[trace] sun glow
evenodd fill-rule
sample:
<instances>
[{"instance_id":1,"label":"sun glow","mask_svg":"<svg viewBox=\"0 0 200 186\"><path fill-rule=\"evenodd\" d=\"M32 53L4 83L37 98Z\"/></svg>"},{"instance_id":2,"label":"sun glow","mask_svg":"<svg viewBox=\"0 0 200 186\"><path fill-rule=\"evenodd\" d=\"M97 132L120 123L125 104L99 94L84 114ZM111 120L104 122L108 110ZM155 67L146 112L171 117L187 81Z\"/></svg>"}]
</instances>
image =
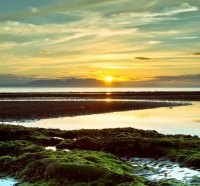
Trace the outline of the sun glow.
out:
<instances>
[{"instance_id":1,"label":"sun glow","mask_svg":"<svg viewBox=\"0 0 200 186\"><path fill-rule=\"evenodd\" d=\"M105 82L109 83L113 81L113 78L109 76L106 76L104 80L105 80Z\"/></svg>"}]
</instances>

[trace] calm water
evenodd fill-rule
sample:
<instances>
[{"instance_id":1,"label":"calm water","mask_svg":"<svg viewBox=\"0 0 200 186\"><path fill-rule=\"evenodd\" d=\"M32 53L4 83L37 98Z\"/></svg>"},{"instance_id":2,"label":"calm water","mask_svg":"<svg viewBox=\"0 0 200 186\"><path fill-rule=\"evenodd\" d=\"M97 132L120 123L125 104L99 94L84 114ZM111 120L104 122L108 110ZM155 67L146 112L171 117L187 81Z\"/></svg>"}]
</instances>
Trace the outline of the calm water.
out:
<instances>
[{"instance_id":1,"label":"calm water","mask_svg":"<svg viewBox=\"0 0 200 186\"><path fill-rule=\"evenodd\" d=\"M192 101L193 105L185 106L181 106L170 108L162 108L142 110L134 111L120 112L116 112L104 114L89 115L73 117L67 117L51 119L45 119L37 121L28 122L20 123L13 123L18 124L30 127L58 128L67 130L87 128L90 129L114 128L119 127L132 127L140 129L151 130L156 130L159 132L166 134L187 134L196 135L200 136L200 102L193 102Z\"/></svg>"},{"instance_id":2,"label":"calm water","mask_svg":"<svg viewBox=\"0 0 200 186\"><path fill-rule=\"evenodd\" d=\"M162 91L200 91L200 88L42 88L32 87L21 88L10 87L6 88L0 88L0 93L5 92L42 92L137 92Z\"/></svg>"}]
</instances>

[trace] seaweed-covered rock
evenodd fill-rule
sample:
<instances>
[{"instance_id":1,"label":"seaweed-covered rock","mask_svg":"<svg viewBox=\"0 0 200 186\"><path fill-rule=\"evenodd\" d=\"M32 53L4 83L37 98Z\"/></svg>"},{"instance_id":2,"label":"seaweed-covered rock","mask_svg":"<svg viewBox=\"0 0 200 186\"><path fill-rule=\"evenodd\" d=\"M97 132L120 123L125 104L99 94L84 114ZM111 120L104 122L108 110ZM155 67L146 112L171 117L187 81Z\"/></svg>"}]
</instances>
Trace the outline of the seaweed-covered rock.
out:
<instances>
[{"instance_id":1,"label":"seaweed-covered rock","mask_svg":"<svg viewBox=\"0 0 200 186\"><path fill-rule=\"evenodd\" d=\"M130 128L107 129L99 130L86 130L63 131L51 129L29 128L7 125L0 125L0 149L0 172L13 176L29 183L31 182L35 185L40 185L45 184L49 186L72 185L87 185L86 179L92 185L144 185L144 181L135 176L130 174L132 167L121 160L120 157L148 157L159 158L164 156L174 161L177 161L185 165L200 168L200 156L199 152L200 142L200 138L194 136L174 135L165 135L152 131L146 131ZM55 146L59 149L67 148L72 150L70 152L60 151L62 150L52 151L45 150L45 147L50 145ZM63 174L67 175L63 179ZM78 174L74 173L78 170ZM155 183L147 183L151 185ZM2 134L5 132L6 136ZM82 170L89 170L85 172ZM75 177L79 175L80 178ZM63 136L65 139L61 139Z\"/></svg>"},{"instance_id":2,"label":"seaweed-covered rock","mask_svg":"<svg viewBox=\"0 0 200 186\"><path fill-rule=\"evenodd\" d=\"M74 148L85 150L100 150L101 146L97 143L96 142L96 141L89 137L84 137L79 139L78 139L71 144Z\"/></svg>"},{"instance_id":3,"label":"seaweed-covered rock","mask_svg":"<svg viewBox=\"0 0 200 186\"><path fill-rule=\"evenodd\" d=\"M85 164L59 163L52 163L46 168L45 173L45 178L46 180L51 179L57 179L59 180L66 179L70 181L74 180L82 182L88 182L100 179L102 177L109 173L107 169L100 166L90 165Z\"/></svg>"}]
</instances>

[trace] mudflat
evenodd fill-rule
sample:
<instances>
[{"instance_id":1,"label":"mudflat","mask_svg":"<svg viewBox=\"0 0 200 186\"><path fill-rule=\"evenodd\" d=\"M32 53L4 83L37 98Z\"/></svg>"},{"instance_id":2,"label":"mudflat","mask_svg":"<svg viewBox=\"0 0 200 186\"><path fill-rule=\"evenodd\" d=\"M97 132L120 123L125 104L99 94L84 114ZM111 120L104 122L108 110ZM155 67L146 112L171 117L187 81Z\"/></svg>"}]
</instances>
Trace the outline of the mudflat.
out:
<instances>
[{"instance_id":1,"label":"mudflat","mask_svg":"<svg viewBox=\"0 0 200 186\"><path fill-rule=\"evenodd\" d=\"M4 121L37 119L50 118L69 116L73 116L93 114L121 111L137 110L164 107L169 107L185 105L190 104L189 101L196 101L200 100L200 92L135 92L105 93L82 93L77 93L0 93L0 119Z\"/></svg>"},{"instance_id":2,"label":"mudflat","mask_svg":"<svg viewBox=\"0 0 200 186\"><path fill-rule=\"evenodd\" d=\"M107 98L116 99L132 99L159 100L171 100L192 101L200 101L200 91L193 91L195 92L189 91L178 91L170 92L172 91L166 92L168 91L162 92L157 91L153 92L82 92L62 93L64 92L50 93L22 93L0 93L0 99L7 98L38 98L38 97L42 98L51 97L63 98L67 98L86 99L84 98L91 99L103 99Z\"/></svg>"}]
</instances>

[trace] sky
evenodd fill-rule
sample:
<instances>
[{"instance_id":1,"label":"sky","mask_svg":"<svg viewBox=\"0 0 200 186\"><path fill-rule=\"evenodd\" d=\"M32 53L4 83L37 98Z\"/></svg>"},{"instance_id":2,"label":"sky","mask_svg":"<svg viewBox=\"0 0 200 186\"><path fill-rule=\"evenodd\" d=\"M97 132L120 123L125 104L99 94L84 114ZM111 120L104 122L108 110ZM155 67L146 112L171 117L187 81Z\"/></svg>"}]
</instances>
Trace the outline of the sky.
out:
<instances>
[{"instance_id":1,"label":"sky","mask_svg":"<svg viewBox=\"0 0 200 186\"><path fill-rule=\"evenodd\" d=\"M199 0L130 0L20 0L16 1L10 0L0 0L0 83L16 83L38 79L95 78L93 79L102 80L108 76L112 77L113 81L135 86L200 86L200 5Z\"/></svg>"}]
</instances>

